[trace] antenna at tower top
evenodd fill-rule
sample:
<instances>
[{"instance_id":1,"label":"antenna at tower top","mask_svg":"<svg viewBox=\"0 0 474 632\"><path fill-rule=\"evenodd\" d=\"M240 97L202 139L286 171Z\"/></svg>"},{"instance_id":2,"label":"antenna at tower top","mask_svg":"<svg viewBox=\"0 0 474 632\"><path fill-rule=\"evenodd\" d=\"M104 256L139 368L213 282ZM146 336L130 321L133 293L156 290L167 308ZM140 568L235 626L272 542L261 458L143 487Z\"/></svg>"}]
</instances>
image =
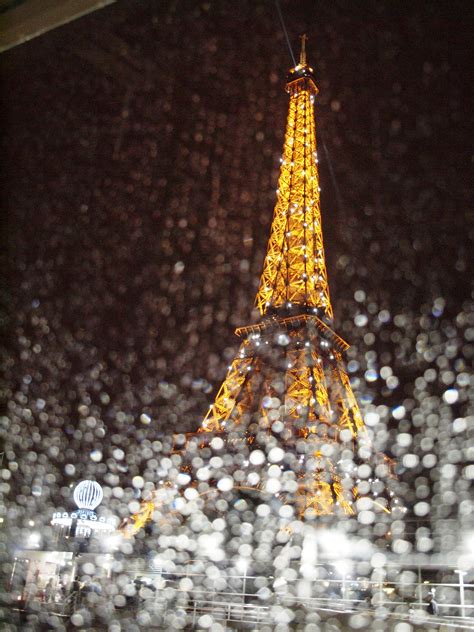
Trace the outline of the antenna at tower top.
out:
<instances>
[{"instance_id":1,"label":"antenna at tower top","mask_svg":"<svg viewBox=\"0 0 474 632\"><path fill-rule=\"evenodd\" d=\"M307 39L308 39L306 34L304 34L300 37L301 41L301 48L299 64L304 67L307 63L306 56L306 43Z\"/></svg>"}]
</instances>

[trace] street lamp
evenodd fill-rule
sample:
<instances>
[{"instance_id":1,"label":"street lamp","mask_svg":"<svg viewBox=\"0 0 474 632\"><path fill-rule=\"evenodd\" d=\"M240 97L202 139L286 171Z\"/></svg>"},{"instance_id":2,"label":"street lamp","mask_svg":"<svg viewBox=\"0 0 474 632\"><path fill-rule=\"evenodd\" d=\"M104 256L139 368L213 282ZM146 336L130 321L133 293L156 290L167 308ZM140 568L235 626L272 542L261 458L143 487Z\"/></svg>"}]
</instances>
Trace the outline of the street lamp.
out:
<instances>
[{"instance_id":1,"label":"street lamp","mask_svg":"<svg viewBox=\"0 0 474 632\"><path fill-rule=\"evenodd\" d=\"M242 573L243 577L242 592L242 600L245 605L246 584L247 578L248 560L244 558L240 558L237 562L237 567L238 571Z\"/></svg>"},{"instance_id":2,"label":"street lamp","mask_svg":"<svg viewBox=\"0 0 474 632\"><path fill-rule=\"evenodd\" d=\"M465 617L466 616L465 605L464 582L464 577L467 573L467 571L461 570L455 570L454 572L458 574L459 576L459 591L460 595L461 617Z\"/></svg>"},{"instance_id":3,"label":"street lamp","mask_svg":"<svg viewBox=\"0 0 474 632\"><path fill-rule=\"evenodd\" d=\"M40 533L36 532L33 532L29 534L27 544L28 548L32 549L39 548L41 537Z\"/></svg>"},{"instance_id":4,"label":"street lamp","mask_svg":"<svg viewBox=\"0 0 474 632\"><path fill-rule=\"evenodd\" d=\"M339 560L334 563L334 567L342 579L341 588L341 598L344 600L346 597L346 574L349 578L348 572L350 568L350 563L346 560Z\"/></svg>"}]
</instances>

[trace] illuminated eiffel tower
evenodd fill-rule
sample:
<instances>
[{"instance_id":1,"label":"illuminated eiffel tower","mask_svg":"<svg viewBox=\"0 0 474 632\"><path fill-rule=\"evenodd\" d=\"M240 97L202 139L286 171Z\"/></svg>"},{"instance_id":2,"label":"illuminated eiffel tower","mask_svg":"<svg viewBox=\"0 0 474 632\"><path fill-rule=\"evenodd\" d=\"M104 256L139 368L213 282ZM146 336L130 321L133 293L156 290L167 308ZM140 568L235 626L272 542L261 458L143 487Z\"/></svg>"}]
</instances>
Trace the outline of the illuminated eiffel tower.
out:
<instances>
[{"instance_id":1,"label":"illuminated eiffel tower","mask_svg":"<svg viewBox=\"0 0 474 632\"><path fill-rule=\"evenodd\" d=\"M289 71L286 86L290 99L275 209L264 267L256 300L261 316L260 323L237 329L236 334L243 340L215 400L198 431L198 440L220 436L227 452L237 452L244 469L234 466L240 472L233 484L246 490L255 487L265 493L274 493L296 506L299 516L309 518L341 512L349 515L354 513L354 501L358 496L356 471L362 454L370 452L364 424L346 372L342 353L350 346L334 331L323 244L314 106L318 92L312 68L307 64L304 35L299 63ZM390 511L380 485L374 502L380 510ZM390 461L382 455L382 473L389 473ZM275 463L284 474L274 478Z\"/></svg>"},{"instance_id":2,"label":"illuminated eiffel tower","mask_svg":"<svg viewBox=\"0 0 474 632\"><path fill-rule=\"evenodd\" d=\"M261 317L259 323L235 330L243 342L212 405L196 434L176 437L176 450L181 456L182 479L186 485L211 499L212 492L250 495L254 492L276 498L278 503L290 506L299 518L313 519L320 515L355 514L355 501L361 498L359 467L373 457L364 423L347 375L343 355L349 346L334 330L323 244L314 107L318 92L312 68L307 64L304 35L299 63L289 71L286 87L290 100L275 208L266 257L256 301ZM391 462L383 455L378 455L379 463L370 465L371 478L362 482L364 507L390 513L390 501L385 484L379 478L391 477ZM154 507L153 500L148 503L148 518Z\"/></svg>"}]
</instances>

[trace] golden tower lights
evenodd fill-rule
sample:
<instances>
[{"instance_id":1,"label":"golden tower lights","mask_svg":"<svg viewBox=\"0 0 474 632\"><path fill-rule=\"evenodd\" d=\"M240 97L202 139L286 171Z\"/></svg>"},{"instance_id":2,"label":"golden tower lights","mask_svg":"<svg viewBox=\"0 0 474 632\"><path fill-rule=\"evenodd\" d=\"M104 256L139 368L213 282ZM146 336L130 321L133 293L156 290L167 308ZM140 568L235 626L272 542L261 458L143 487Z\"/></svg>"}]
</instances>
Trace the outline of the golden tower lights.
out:
<instances>
[{"instance_id":1,"label":"golden tower lights","mask_svg":"<svg viewBox=\"0 0 474 632\"><path fill-rule=\"evenodd\" d=\"M362 418L348 378L342 353L350 346L333 330L333 312L330 300L323 244L314 106L318 91L312 69L306 60L304 35L299 63L289 71L286 87L290 99L276 201L268 246L256 301L261 317L260 323L236 329L236 334L243 339L240 348L214 401L196 434L187 436L185 444L176 446L183 459L183 469L190 478L190 485L198 486L191 461L199 448L212 447L214 437L221 437L224 452L238 455L238 479L232 489L270 494L274 492L283 502L295 505L298 516L311 519L324 514L354 514L354 501L359 495L357 487L357 467L371 451ZM390 514L390 502L379 489L372 497L364 493L365 503L376 509ZM282 484L268 484L268 470L277 463L283 471ZM380 454L379 471L391 478L391 461ZM219 489L219 473L210 475L209 481ZM259 451L259 459L251 457L254 451Z\"/></svg>"},{"instance_id":2,"label":"golden tower lights","mask_svg":"<svg viewBox=\"0 0 474 632\"><path fill-rule=\"evenodd\" d=\"M314 112L314 101L318 92L312 69L306 62L305 40L304 36L299 64L289 72L286 87L290 100L273 222L256 302L262 317L258 324L240 328L235 331L243 340L239 351L229 368L227 376L198 433L222 433L256 447L266 441L262 434L272 435L284 451L298 455L297 463L286 463L296 474L297 488L294 498L300 515L307 517L334 513L337 509L347 514L353 513L353 501L357 494L350 467L341 456L345 445L365 434L365 427L347 375L342 354L349 346L332 329L333 313L330 300L323 244L320 204L320 194Z\"/></svg>"}]
</instances>

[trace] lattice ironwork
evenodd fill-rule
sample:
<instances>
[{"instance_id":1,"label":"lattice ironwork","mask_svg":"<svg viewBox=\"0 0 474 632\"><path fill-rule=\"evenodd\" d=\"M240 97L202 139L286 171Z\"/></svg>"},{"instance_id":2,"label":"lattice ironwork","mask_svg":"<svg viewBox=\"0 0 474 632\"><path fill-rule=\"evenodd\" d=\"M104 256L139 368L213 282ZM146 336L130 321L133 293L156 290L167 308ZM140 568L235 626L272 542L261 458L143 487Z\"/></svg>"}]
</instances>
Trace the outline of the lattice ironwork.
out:
<instances>
[{"instance_id":1,"label":"lattice ironwork","mask_svg":"<svg viewBox=\"0 0 474 632\"><path fill-rule=\"evenodd\" d=\"M256 301L262 315L261 322L235 330L243 342L214 401L196 434L188 437L188 446L176 447L183 457L183 467L193 480L192 463L197 448L211 448L218 435L227 452L239 455L238 482L234 489L270 494L275 486L266 480L272 459L264 466L252 465L252 450L268 451L278 445L286 454L282 468L289 478L280 491L286 502L293 503L300 516L307 518L338 513L352 515L359 492L352 478L357 465L344 466L341 454L351 441L356 455L355 443L361 439L367 443L364 423L346 371L342 354L349 345L332 330L333 313L330 300L324 254L321 222L314 114L314 100L318 91L303 49L299 65L290 71L287 87L290 102L276 204L266 258ZM372 501L381 511L390 512L380 498Z\"/></svg>"},{"instance_id":2,"label":"lattice ironwork","mask_svg":"<svg viewBox=\"0 0 474 632\"><path fill-rule=\"evenodd\" d=\"M262 417L268 417L266 400L271 396L279 398L284 409L283 415L288 423L295 419L298 434L305 436L311 433L336 438L338 431L348 427L354 436L365 427L345 369L341 354L322 337L308 319L301 320L298 328L288 329L286 319L274 321L272 329L262 329L262 333L253 333L242 343L239 353L230 366L227 376L198 432L223 432L229 419L235 424L242 423L242 413L256 412ZM275 383L280 384L279 392L275 392Z\"/></svg>"},{"instance_id":3,"label":"lattice ironwork","mask_svg":"<svg viewBox=\"0 0 474 632\"><path fill-rule=\"evenodd\" d=\"M305 68L301 66L290 80L287 87L290 94L290 101L276 202L268 247L256 303L262 315L272 308L297 305L319 309L321 313L331 320L333 316L329 293L323 243L320 207L320 194L314 114L314 99L318 91L306 65L308 73L302 77L298 72Z\"/></svg>"}]
</instances>

